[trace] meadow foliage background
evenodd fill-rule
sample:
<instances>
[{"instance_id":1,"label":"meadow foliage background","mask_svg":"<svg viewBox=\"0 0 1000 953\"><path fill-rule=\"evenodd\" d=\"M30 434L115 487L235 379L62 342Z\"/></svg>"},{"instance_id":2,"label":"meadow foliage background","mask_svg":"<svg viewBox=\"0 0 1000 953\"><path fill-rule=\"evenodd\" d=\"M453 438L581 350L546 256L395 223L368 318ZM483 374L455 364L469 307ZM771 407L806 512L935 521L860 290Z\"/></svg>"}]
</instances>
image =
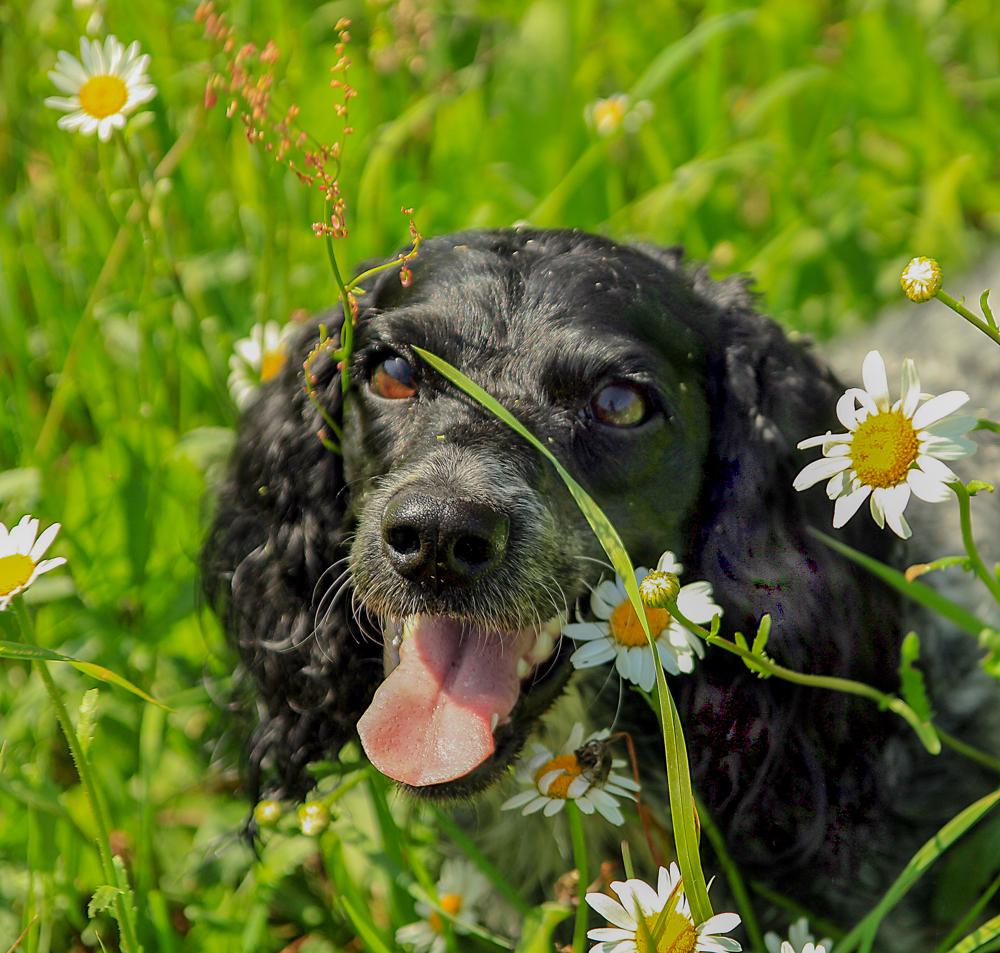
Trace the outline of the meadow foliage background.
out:
<instances>
[{"instance_id":1,"label":"meadow foliage background","mask_svg":"<svg viewBox=\"0 0 1000 953\"><path fill-rule=\"evenodd\" d=\"M114 828L113 841L134 882L147 951L377 950L413 913L404 854L440 836L427 819L388 819L384 791L366 787L346 842L286 833L269 841L258 861L237 835L246 813L237 767L241 722L229 705L233 657L199 592L199 548L211 507L206 494L224 462L238 414L226 386L232 344L258 322L326 308L336 299L323 249L309 226L321 217L320 197L245 139L240 123L203 106L209 49L191 3L41 0L0 0L0 517L9 527L26 511L64 527L52 551L70 561L30 590L40 644L117 671L172 708L171 714L102 684L90 753ZM898 273L914 254L935 256L948 270L967 263L1000 232L997 144L1000 140L1000 10L989 0L848 3L783 0L752 5L662 0L333 0L237 0L225 9L241 40L274 41L281 52L275 102L301 107L300 124L325 143L342 135L329 84L338 19L350 17L353 99L341 181L351 235L336 244L341 265L388 254L408 241L405 205L423 234L525 221L684 245L719 274L744 269L756 275L766 308L789 328L827 336L868 319L899 294ZM88 921L87 904L102 881L87 805L42 686L25 662L0 661L0 950L9 947L36 913L24 950L115 948L118 932L105 912ZM140 41L159 94L125 131L151 210L146 229L128 214L136 195L116 146L60 131L44 103L58 49L78 54L80 34ZM654 112L637 130L602 136L584 120L588 103L632 89ZM335 895L347 869L376 935L363 938ZM72 712L94 682L65 665L54 670ZM11 612L0 613L0 639L17 640Z\"/></svg>"}]
</instances>

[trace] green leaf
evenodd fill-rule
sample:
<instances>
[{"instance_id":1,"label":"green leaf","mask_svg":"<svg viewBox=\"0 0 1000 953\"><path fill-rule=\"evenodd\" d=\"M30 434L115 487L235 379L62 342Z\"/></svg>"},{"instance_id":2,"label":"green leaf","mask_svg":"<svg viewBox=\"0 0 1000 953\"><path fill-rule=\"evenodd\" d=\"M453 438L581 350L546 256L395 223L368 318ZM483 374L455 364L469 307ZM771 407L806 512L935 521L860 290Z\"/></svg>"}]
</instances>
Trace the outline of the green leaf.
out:
<instances>
[{"instance_id":1,"label":"green leaf","mask_svg":"<svg viewBox=\"0 0 1000 953\"><path fill-rule=\"evenodd\" d=\"M109 682L125 689L151 703L168 711L174 712L169 707L157 701L123 677L95 663L84 662L40 646L0 641L0 657L33 660L39 659L66 662L85 674L99 680Z\"/></svg>"},{"instance_id":2,"label":"green leaf","mask_svg":"<svg viewBox=\"0 0 1000 953\"><path fill-rule=\"evenodd\" d=\"M985 491L991 493L995 492L995 486L990 482L982 480L973 480L966 486L970 496L975 496L978 492Z\"/></svg>"},{"instance_id":3,"label":"green leaf","mask_svg":"<svg viewBox=\"0 0 1000 953\"><path fill-rule=\"evenodd\" d=\"M878 927L882 919L910 889L922 875L926 869L1000 800L1000 789L975 802L943 826L940 831L920 848L894 883L872 911L835 948L834 953L848 953L860 945L863 953L870 950Z\"/></svg>"},{"instance_id":4,"label":"green leaf","mask_svg":"<svg viewBox=\"0 0 1000 953\"><path fill-rule=\"evenodd\" d=\"M97 717L97 706L99 698L99 689L95 688L85 692L79 708L79 721L77 729L77 736L84 754L87 754L95 732Z\"/></svg>"},{"instance_id":5,"label":"green leaf","mask_svg":"<svg viewBox=\"0 0 1000 953\"><path fill-rule=\"evenodd\" d=\"M99 913L107 911L117 920L118 916L115 906L118 899L124 893L120 887L104 885L96 889L88 905L88 915L91 919Z\"/></svg>"},{"instance_id":6,"label":"green leaf","mask_svg":"<svg viewBox=\"0 0 1000 953\"><path fill-rule=\"evenodd\" d=\"M764 650L768 640L771 627L771 615L765 614L762 618L753 645L752 650L753 654L764 657Z\"/></svg>"},{"instance_id":7,"label":"green leaf","mask_svg":"<svg viewBox=\"0 0 1000 953\"><path fill-rule=\"evenodd\" d=\"M912 664L919 659L920 643L916 632L910 632L905 636L901 648L901 659L899 670L903 698L922 720L929 722L933 716L926 692L923 673Z\"/></svg>"},{"instance_id":8,"label":"green leaf","mask_svg":"<svg viewBox=\"0 0 1000 953\"><path fill-rule=\"evenodd\" d=\"M521 934L514 953L550 953L553 949L552 935L555 927L570 915L571 907L553 902L547 902L529 911L523 922Z\"/></svg>"}]
</instances>

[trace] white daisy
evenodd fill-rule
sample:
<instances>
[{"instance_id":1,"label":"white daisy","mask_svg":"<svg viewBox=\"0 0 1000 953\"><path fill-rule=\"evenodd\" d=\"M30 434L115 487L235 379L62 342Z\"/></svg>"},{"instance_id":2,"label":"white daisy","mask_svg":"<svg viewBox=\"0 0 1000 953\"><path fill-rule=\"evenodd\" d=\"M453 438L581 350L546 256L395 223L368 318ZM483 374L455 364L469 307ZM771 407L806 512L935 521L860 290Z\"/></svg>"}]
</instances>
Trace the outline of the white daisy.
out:
<instances>
[{"instance_id":1,"label":"white daisy","mask_svg":"<svg viewBox=\"0 0 1000 953\"><path fill-rule=\"evenodd\" d=\"M157 88L150 83L146 72L150 59L149 54L139 55L140 44L134 41L127 49L113 36L108 36L103 46L99 41L81 37L80 44L81 57L79 61L66 51L58 52L58 66L48 74L53 83L70 98L50 97L45 100L46 106L66 112L57 122L59 128L70 130L79 129L83 135L91 135L96 131L102 141L109 141L113 129L125 127L127 115L156 96Z\"/></svg>"},{"instance_id":2,"label":"white daisy","mask_svg":"<svg viewBox=\"0 0 1000 953\"><path fill-rule=\"evenodd\" d=\"M583 742L583 724L576 723L558 756L538 743L533 745L533 756L528 760L519 763L516 774L517 780L530 785L530 789L511 798L502 805L502 810L522 808L522 816L542 810L545 816L552 816L562 809L567 800L573 800L584 814L599 813L612 824L619 825L625 823L615 796L632 799L639 786L633 779L613 773L614 769L626 767L627 761L609 758L604 742L610 735L608 728L594 733Z\"/></svg>"},{"instance_id":3,"label":"white daisy","mask_svg":"<svg viewBox=\"0 0 1000 953\"><path fill-rule=\"evenodd\" d=\"M601 137L611 137L621 128L630 133L636 132L644 122L653 115L654 109L652 102L643 100L633 104L628 94L620 93L605 99L598 99L585 106L584 117L588 125L595 129Z\"/></svg>"},{"instance_id":4,"label":"white daisy","mask_svg":"<svg viewBox=\"0 0 1000 953\"><path fill-rule=\"evenodd\" d=\"M477 908L489 889L489 883L481 872L470 862L459 859L449 859L444 862L436 888L438 906L453 918L451 925L455 932L461 934L470 933L468 924L477 922ZM429 902L420 899L414 906L423 919L399 928L396 932L396 941L420 953L444 953L447 945L443 935L443 917Z\"/></svg>"},{"instance_id":5,"label":"white daisy","mask_svg":"<svg viewBox=\"0 0 1000 953\"><path fill-rule=\"evenodd\" d=\"M67 560L62 557L45 560L41 559L57 535L61 524L53 523L36 539L40 522L26 514L9 533L4 523L0 523L0 611L6 609L13 597L24 591L42 574L64 564Z\"/></svg>"},{"instance_id":6,"label":"white daisy","mask_svg":"<svg viewBox=\"0 0 1000 953\"><path fill-rule=\"evenodd\" d=\"M763 937L768 953L825 953L832 949L833 941L828 938L824 938L817 943L809 928L807 917L801 917L789 927L788 940L783 941L774 931L768 931Z\"/></svg>"},{"instance_id":7,"label":"white daisy","mask_svg":"<svg viewBox=\"0 0 1000 953\"><path fill-rule=\"evenodd\" d=\"M234 343L234 354L229 357L230 374L228 380L228 388L235 403L242 411L250 404L263 384L275 377L284 364L287 356L287 337L290 329L298 326L293 323L286 324L283 329L276 321L269 321L265 324L254 324L248 337L240 339Z\"/></svg>"},{"instance_id":8,"label":"white daisy","mask_svg":"<svg viewBox=\"0 0 1000 953\"><path fill-rule=\"evenodd\" d=\"M738 953L742 948L737 940L717 934L732 931L742 921L736 913L716 914L700 925L694 924L677 865L673 862L668 870L660 866L657 891L639 879L611 883L610 887L620 898L621 904L602 893L587 893L586 902L610 923L611 927L589 930L588 938L600 941L590 949L592 953L648 953L648 943L636 917L642 916L657 953L692 953L697 950L706 953Z\"/></svg>"},{"instance_id":9,"label":"white daisy","mask_svg":"<svg viewBox=\"0 0 1000 953\"><path fill-rule=\"evenodd\" d=\"M941 288L943 277L942 269L934 259L923 257L917 257L910 261L901 276L901 286L908 297L915 302L920 303L928 301L934 297Z\"/></svg>"},{"instance_id":10,"label":"white daisy","mask_svg":"<svg viewBox=\"0 0 1000 953\"><path fill-rule=\"evenodd\" d=\"M570 660L577 669L593 667L615 659L620 676L638 685L645 691L651 691L656 677L652 651L620 577L616 575L615 582L603 581L591 593L591 612L601 621L566 624L562 631L571 638L588 643L575 651ZM656 644L661 664L671 674L690 673L694 667L694 656L704 657L704 646L701 640L672 618L666 609L644 606L648 623ZM696 582L681 587L676 598L676 606L687 619L700 624L708 623L722 611L714 602L711 583ZM657 566L658 571L679 575L683 568L669 551L663 554ZM650 570L639 568L634 571L637 584L642 582Z\"/></svg>"},{"instance_id":11,"label":"white daisy","mask_svg":"<svg viewBox=\"0 0 1000 953\"><path fill-rule=\"evenodd\" d=\"M912 533L902 514L912 493L926 502L941 502L951 495L946 484L958 478L942 461L967 457L976 452L976 444L963 436L976 424L976 418L967 415L949 416L970 399L964 391L953 390L935 397L921 393L918 375L912 359L903 362L900 400L890 406L885 366L878 351L870 351L863 362L862 375L865 389L849 388L837 403L837 416L849 432L812 437L798 443L799 450L822 445L824 456L804 467L792 484L799 491L828 478L827 496L835 501L833 528L842 527L869 496L872 516L881 528L886 524L904 540Z\"/></svg>"}]
</instances>

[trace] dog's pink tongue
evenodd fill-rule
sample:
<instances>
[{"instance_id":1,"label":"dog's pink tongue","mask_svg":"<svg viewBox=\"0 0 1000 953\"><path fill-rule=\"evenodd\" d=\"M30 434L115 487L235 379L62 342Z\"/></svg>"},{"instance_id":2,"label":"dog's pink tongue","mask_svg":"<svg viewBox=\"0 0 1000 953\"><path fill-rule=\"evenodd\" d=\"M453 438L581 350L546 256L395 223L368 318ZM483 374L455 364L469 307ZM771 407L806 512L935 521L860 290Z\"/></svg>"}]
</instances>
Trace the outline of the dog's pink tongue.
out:
<instances>
[{"instance_id":1,"label":"dog's pink tongue","mask_svg":"<svg viewBox=\"0 0 1000 953\"><path fill-rule=\"evenodd\" d=\"M413 632L399 647L399 664L377 690L371 705L358 722L359 737L370 760L380 772L400 782L420 786L451 781L471 771L495 750L491 725L494 715L504 722L518 699L519 687L516 666L527 631L504 633L469 626L454 618L420 615Z\"/></svg>"}]
</instances>

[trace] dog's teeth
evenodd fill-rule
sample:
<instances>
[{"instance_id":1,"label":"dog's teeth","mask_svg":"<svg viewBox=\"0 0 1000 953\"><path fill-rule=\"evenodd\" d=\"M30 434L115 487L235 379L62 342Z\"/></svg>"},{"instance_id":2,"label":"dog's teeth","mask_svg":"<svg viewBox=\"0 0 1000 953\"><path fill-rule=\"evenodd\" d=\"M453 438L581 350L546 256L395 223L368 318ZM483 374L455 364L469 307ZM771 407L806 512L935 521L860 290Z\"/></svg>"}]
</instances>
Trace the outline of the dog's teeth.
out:
<instances>
[{"instance_id":1,"label":"dog's teeth","mask_svg":"<svg viewBox=\"0 0 1000 953\"><path fill-rule=\"evenodd\" d=\"M401 641L404 641L413 635L420 616L416 614L407 617L404 621Z\"/></svg>"},{"instance_id":2,"label":"dog's teeth","mask_svg":"<svg viewBox=\"0 0 1000 953\"><path fill-rule=\"evenodd\" d=\"M516 667L517 677L520 679L524 678L529 672L531 667L525 658L519 658Z\"/></svg>"},{"instance_id":3,"label":"dog's teeth","mask_svg":"<svg viewBox=\"0 0 1000 953\"><path fill-rule=\"evenodd\" d=\"M561 614L550 619L541 626L541 632L549 636L554 641L560 634L565 623L565 619Z\"/></svg>"},{"instance_id":4,"label":"dog's teeth","mask_svg":"<svg viewBox=\"0 0 1000 953\"><path fill-rule=\"evenodd\" d=\"M532 647L526 655L533 662L538 662L543 660L548 657L552 650L554 645L554 640L552 634L544 629L538 634Z\"/></svg>"},{"instance_id":5,"label":"dog's teeth","mask_svg":"<svg viewBox=\"0 0 1000 953\"><path fill-rule=\"evenodd\" d=\"M495 732L499 721L499 714L495 712L492 717L491 722L491 733Z\"/></svg>"}]
</instances>

